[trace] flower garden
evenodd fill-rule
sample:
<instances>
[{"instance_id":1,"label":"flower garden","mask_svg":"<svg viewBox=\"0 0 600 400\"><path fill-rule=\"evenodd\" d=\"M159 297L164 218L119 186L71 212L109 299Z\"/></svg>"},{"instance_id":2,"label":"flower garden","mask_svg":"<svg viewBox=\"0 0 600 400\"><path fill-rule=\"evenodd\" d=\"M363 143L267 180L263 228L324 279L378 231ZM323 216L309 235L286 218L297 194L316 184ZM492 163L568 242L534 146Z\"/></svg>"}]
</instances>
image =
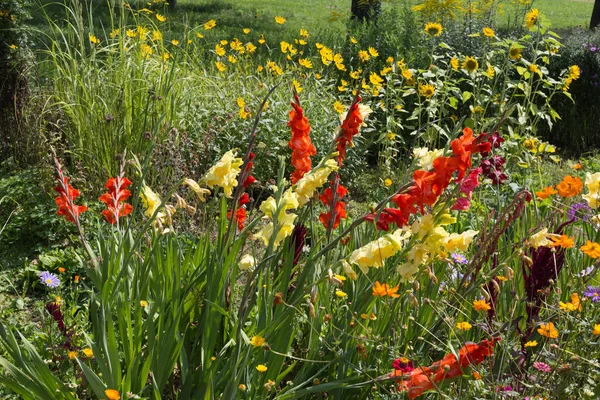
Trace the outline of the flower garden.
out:
<instances>
[{"instance_id":1,"label":"flower garden","mask_svg":"<svg viewBox=\"0 0 600 400\"><path fill-rule=\"evenodd\" d=\"M16 29L28 11L7 0L0 0L0 20L14 31L3 40L13 66L36 64L39 78L29 71L30 99L15 118L28 126L5 138L8 154L0 187L0 268L6 288L0 294L0 398L14 399L600 399L600 199L600 162L590 153L575 158L552 143L546 133L562 120L564 99L577 104L578 85L592 84L596 72L566 61L561 36L550 29L544 10L524 1L504 5L496 1L386 4L376 22L338 22L329 31L292 16L224 9L234 17L226 24L192 9L174 12L164 1L45 4L38 28Z\"/></svg>"}]
</instances>

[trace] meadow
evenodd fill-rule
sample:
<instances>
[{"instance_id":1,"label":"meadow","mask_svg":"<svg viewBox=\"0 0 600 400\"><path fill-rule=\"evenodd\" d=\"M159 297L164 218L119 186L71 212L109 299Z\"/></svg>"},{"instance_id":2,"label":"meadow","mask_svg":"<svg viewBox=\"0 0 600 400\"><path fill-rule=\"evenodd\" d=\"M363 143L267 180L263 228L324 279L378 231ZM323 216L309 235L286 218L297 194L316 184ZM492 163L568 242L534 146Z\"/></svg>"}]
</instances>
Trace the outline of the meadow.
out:
<instances>
[{"instance_id":1,"label":"meadow","mask_svg":"<svg viewBox=\"0 0 600 400\"><path fill-rule=\"evenodd\" d=\"M0 398L13 399L590 399L600 398L600 263L600 161L596 155L598 87L600 35L586 30L592 2L524 1L389 1L366 21L352 20L349 1L179 1L174 11L163 1L24 2L0 0L0 47L13 92L1 114L0 245Z\"/></svg>"}]
</instances>

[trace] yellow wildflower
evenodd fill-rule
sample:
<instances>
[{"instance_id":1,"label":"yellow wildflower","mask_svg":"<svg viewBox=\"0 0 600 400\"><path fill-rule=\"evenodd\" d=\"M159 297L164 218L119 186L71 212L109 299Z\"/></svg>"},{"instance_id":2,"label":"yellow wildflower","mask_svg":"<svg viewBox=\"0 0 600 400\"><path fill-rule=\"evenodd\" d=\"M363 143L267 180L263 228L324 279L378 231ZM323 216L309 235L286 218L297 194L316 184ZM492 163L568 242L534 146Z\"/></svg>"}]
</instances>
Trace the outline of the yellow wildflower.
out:
<instances>
[{"instance_id":1,"label":"yellow wildflower","mask_svg":"<svg viewBox=\"0 0 600 400\"><path fill-rule=\"evenodd\" d=\"M210 19L212 20L207 21L203 26L205 30L209 30L213 29L216 25L216 21L214 19Z\"/></svg>"},{"instance_id":2,"label":"yellow wildflower","mask_svg":"<svg viewBox=\"0 0 600 400\"><path fill-rule=\"evenodd\" d=\"M255 335L255 337L254 335L250 341L250 344L255 347L262 347L265 342L266 342L265 338L261 336Z\"/></svg>"},{"instance_id":3,"label":"yellow wildflower","mask_svg":"<svg viewBox=\"0 0 600 400\"><path fill-rule=\"evenodd\" d=\"M463 331L467 331L471 329L472 327L472 326L469 322L463 321L464 322L459 322L456 324L456 328Z\"/></svg>"}]
</instances>

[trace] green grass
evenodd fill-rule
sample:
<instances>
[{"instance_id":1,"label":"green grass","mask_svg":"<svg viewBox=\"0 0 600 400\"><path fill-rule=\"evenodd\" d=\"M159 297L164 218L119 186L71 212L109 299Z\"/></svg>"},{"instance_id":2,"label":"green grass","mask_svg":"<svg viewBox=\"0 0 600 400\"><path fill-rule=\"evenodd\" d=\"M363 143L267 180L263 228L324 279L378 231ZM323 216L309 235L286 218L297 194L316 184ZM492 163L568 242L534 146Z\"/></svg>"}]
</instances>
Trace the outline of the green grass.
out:
<instances>
[{"instance_id":1,"label":"green grass","mask_svg":"<svg viewBox=\"0 0 600 400\"><path fill-rule=\"evenodd\" d=\"M561 29L582 26L586 29L589 24L594 2L593 0L535 0L533 6L539 9L548 20L552 29Z\"/></svg>"}]
</instances>

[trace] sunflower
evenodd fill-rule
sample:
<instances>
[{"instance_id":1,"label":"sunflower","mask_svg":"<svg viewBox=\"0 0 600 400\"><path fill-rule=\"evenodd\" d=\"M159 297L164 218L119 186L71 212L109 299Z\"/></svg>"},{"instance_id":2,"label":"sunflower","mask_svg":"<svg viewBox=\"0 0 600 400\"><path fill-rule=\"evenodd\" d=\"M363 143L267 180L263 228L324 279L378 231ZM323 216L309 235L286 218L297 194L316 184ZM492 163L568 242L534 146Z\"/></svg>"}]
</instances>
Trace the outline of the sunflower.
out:
<instances>
[{"instance_id":1,"label":"sunflower","mask_svg":"<svg viewBox=\"0 0 600 400\"><path fill-rule=\"evenodd\" d=\"M440 36L442 32L442 25L438 23L435 23L431 22L426 24L424 29L425 33L426 33L431 36Z\"/></svg>"},{"instance_id":2,"label":"sunflower","mask_svg":"<svg viewBox=\"0 0 600 400\"><path fill-rule=\"evenodd\" d=\"M512 46L509 49L509 55L510 59L517 60L519 60L522 56L522 50L523 49Z\"/></svg>"},{"instance_id":3,"label":"sunflower","mask_svg":"<svg viewBox=\"0 0 600 400\"><path fill-rule=\"evenodd\" d=\"M495 35L495 33L493 29L489 27L484 27L482 31L484 36L487 37L494 37Z\"/></svg>"},{"instance_id":4,"label":"sunflower","mask_svg":"<svg viewBox=\"0 0 600 400\"><path fill-rule=\"evenodd\" d=\"M419 86L419 93L423 96L428 99L432 97L434 95L435 91L435 87L431 84L426 84L420 83Z\"/></svg>"},{"instance_id":5,"label":"sunflower","mask_svg":"<svg viewBox=\"0 0 600 400\"><path fill-rule=\"evenodd\" d=\"M540 17L540 13L538 9L534 8L535 9L532 9L526 14L525 19L525 24L527 28L532 28L538 21Z\"/></svg>"},{"instance_id":6,"label":"sunflower","mask_svg":"<svg viewBox=\"0 0 600 400\"><path fill-rule=\"evenodd\" d=\"M542 73L541 72L540 67L535 64L530 64L528 68L530 72L538 74L538 75Z\"/></svg>"},{"instance_id":7,"label":"sunflower","mask_svg":"<svg viewBox=\"0 0 600 400\"><path fill-rule=\"evenodd\" d=\"M458 70L459 66L459 64L458 59L457 59L454 57L452 57L450 61L450 63L451 67L455 70Z\"/></svg>"},{"instance_id":8,"label":"sunflower","mask_svg":"<svg viewBox=\"0 0 600 400\"><path fill-rule=\"evenodd\" d=\"M575 80L579 79L580 75L581 75L581 71L578 65L572 65L569 69L569 78L572 78L570 79Z\"/></svg>"},{"instance_id":9,"label":"sunflower","mask_svg":"<svg viewBox=\"0 0 600 400\"><path fill-rule=\"evenodd\" d=\"M473 72L477 70L479 66L478 61L474 58L470 56L467 56L464 60L461 67L469 72Z\"/></svg>"}]
</instances>

